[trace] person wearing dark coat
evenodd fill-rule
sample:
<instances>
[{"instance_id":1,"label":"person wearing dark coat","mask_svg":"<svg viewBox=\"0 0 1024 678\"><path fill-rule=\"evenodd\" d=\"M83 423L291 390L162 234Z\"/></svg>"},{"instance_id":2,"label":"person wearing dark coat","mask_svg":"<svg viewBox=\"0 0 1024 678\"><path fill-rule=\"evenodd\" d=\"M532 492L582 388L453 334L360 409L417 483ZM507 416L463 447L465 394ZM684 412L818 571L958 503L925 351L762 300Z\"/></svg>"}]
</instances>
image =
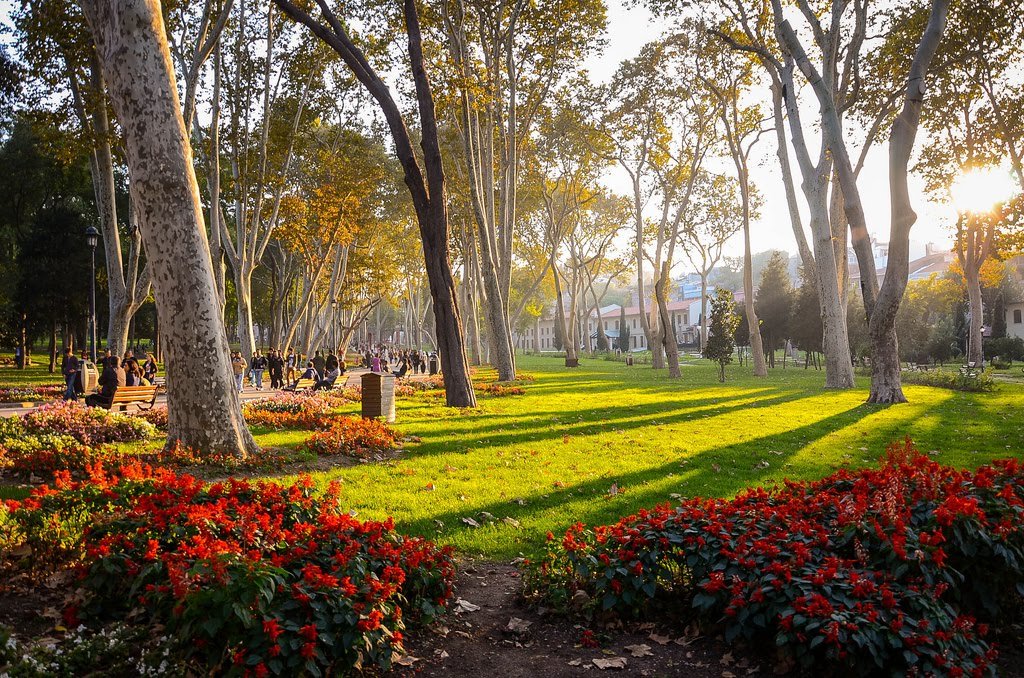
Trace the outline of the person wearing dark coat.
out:
<instances>
[{"instance_id":1,"label":"person wearing dark coat","mask_svg":"<svg viewBox=\"0 0 1024 678\"><path fill-rule=\"evenodd\" d=\"M270 350L267 360L269 369L272 389L281 389L284 385L284 360L279 350Z\"/></svg>"},{"instance_id":2,"label":"person wearing dark coat","mask_svg":"<svg viewBox=\"0 0 1024 678\"><path fill-rule=\"evenodd\" d=\"M97 383L101 386L99 393L88 395L85 400L87 406L110 406L118 388L126 385L126 376L124 371L121 367L119 359L114 355L106 359L106 363Z\"/></svg>"}]
</instances>

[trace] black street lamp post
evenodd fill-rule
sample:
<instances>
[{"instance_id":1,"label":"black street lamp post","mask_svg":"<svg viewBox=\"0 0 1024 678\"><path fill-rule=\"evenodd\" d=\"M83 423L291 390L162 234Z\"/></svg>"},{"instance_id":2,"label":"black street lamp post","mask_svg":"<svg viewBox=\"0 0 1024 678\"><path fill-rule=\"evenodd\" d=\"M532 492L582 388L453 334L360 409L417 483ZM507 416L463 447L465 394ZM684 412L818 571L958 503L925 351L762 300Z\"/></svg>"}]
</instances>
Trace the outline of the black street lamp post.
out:
<instances>
[{"instance_id":1,"label":"black street lamp post","mask_svg":"<svg viewBox=\"0 0 1024 678\"><path fill-rule=\"evenodd\" d=\"M95 264L95 252L98 241L99 232L94 226L90 226L85 230L86 242L91 250L91 274L90 295L89 318L89 333L91 361L95 364L97 358L96 347L96 301Z\"/></svg>"}]
</instances>

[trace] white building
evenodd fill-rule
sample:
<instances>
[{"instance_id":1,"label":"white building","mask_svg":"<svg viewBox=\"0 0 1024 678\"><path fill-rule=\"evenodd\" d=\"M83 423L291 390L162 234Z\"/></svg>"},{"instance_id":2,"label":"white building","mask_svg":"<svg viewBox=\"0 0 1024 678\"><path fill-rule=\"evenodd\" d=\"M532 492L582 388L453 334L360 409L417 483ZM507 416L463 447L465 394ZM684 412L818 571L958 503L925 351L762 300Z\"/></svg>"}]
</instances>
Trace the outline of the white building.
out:
<instances>
[{"instance_id":1,"label":"white building","mask_svg":"<svg viewBox=\"0 0 1024 678\"><path fill-rule=\"evenodd\" d=\"M700 298L668 302L668 311L675 328L677 339L680 344L693 344L697 342L699 331ZM531 331L515 335L517 349L535 351L560 351L556 344L554 310L549 310L547 318L537 320ZM596 345L599 322L611 346L618 339L622 316L621 307L617 305L611 305L600 308L600 313L592 311L586 319L585 333L590 336L591 345ZM629 331L630 350L638 351L649 350L642 327L640 310L638 306L625 307L625 321ZM645 311L649 314L656 311L656 307L646 306ZM581 340L586 346L586 338Z\"/></svg>"},{"instance_id":2,"label":"white building","mask_svg":"<svg viewBox=\"0 0 1024 678\"><path fill-rule=\"evenodd\" d=\"M1005 304L1006 320L1006 332L1008 337L1018 337L1024 339L1024 300L1012 302Z\"/></svg>"}]
</instances>

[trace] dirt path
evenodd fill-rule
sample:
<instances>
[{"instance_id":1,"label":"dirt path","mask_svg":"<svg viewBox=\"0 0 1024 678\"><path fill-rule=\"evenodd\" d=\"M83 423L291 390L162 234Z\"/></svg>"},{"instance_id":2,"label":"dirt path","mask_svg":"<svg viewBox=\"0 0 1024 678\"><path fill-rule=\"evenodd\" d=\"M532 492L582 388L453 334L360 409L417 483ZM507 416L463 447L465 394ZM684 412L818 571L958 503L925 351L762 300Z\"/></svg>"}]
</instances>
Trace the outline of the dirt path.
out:
<instances>
[{"instance_id":1,"label":"dirt path","mask_svg":"<svg viewBox=\"0 0 1024 678\"><path fill-rule=\"evenodd\" d=\"M728 649L717 640L695 635L686 636L651 624L636 624L617 630L593 629L602 640L601 648L583 648L580 643L584 627L567 620L524 608L516 601L521 585L518 570L513 566L489 563L464 565L460 570L457 585L455 611L442 627L418 634L408 642L410 655L419 659L401 673L407 676L499 676L503 678L546 677L615 674L645 676L730 677L771 675L753 660Z\"/></svg>"}]
</instances>

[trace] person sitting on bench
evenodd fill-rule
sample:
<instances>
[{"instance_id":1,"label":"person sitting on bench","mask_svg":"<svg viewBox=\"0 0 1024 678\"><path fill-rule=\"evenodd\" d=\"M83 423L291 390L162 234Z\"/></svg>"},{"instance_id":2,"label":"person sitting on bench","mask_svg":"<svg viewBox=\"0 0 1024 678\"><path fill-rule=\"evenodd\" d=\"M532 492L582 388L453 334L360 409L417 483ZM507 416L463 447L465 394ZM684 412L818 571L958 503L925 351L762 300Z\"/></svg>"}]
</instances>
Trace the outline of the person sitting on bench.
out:
<instances>
[{"instance_id":1,"label":"person sitting on bench","mask_svg":"<svg viewBox=\"0 0 1024 678\"><path fill-rule=\"evenodd\" d=\"M393 372L394 376L398 378L403 378L408 372L409 368L409 364L407 359L403 358L400 363L400 367L399 370Z\"/></svg>"},{"instance_id":2,"label":"person sitting on bench","mask_svg":"<svg viewBox=\"0 0 1024 678\"><path fill-rule=\"evenodd\" d=\"M92 407L110 405L118 388L126 385L126 376L124 371L120 366L119 359L115 356L110 356L107 361L97 382L101 388L99 393L88 395L85 400L86 405Z\"/></svg>"},{"instance_id":3,"label":"person sitting on bench","mask_svg":"<svg viewBox=\"0 0 1024 678\"><path fill-rule=\"evenodd\" d=\"M290 387L285 390L295 391L299 383L304 380L312 380L315 384L320 381L320 377L311 361L308 361L305 369L300 376Z\"/></svg>"},{"instance_id":4,"label":"person sitting on bench","mask_svg":"<svg viewBox=\"0 0 1024 678\"><path fill-rule=\"evenodd\" d=\"M332 369L328 369L323 379L318 381L314 387L314 390L329 390L333 388L336 381L340 375L340 369L336 366Z\"/></svg>"}]
</instances>

